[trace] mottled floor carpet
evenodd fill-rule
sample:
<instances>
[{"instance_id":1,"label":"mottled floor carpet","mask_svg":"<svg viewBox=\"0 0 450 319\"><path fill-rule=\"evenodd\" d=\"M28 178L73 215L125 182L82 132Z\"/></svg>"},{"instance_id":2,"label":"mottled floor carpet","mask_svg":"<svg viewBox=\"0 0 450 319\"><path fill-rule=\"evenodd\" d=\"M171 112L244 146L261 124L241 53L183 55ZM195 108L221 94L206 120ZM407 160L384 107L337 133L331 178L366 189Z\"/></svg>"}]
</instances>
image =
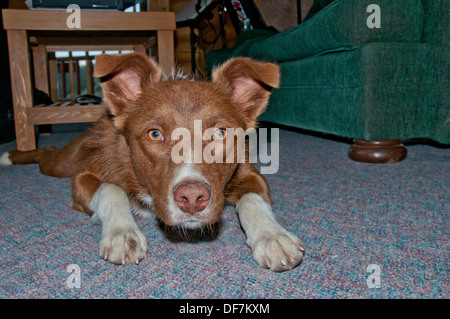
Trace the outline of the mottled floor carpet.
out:
<instances>
[{"instance_id":1,"label":"mottled floor carpet","mask_svg":"<svg viewBox=\"0 0 450 319\"><path fill-rule=\"evenodd\" d=\"M303 263L291 272L275 273L258 267L248 247L235 211L232 207L225 208L219 233L214 240L193 243L168 240L155 219L136 217L137 223L149 242L149 256L138 265L116 266L99 258L98 247L101 231L100 227L91 225L87 215L72 210L70 180L39 175L38 165L0 167L0 298L449 298L449 267L450 153L448 149L419 144L410 145L407 159L400 163L385 165L362 164L349 160L346 155L348 145L337 141L286 130L280 130L280 163L278 173L267 176L275 203L274 211L280 224L298 235L308 248ZM40 146L63 146L79 133L59 133L40 138ZM15 147L15 142L0 145L0 154ZM79 270L79 288L75 287L77 271Z\"/></svg>"}]
</instances>

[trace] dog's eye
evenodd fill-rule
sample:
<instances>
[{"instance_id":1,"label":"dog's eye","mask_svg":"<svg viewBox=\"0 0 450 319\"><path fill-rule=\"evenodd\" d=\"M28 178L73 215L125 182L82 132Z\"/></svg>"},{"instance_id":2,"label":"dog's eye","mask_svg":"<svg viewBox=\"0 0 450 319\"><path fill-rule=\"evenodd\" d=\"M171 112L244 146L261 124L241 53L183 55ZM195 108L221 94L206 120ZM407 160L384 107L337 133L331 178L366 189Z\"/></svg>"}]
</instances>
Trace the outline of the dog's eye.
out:
<instances>
[{"instance_id":1,"label":"dog's eye","mask_svg":"<svg viewBox=\"0 0 450 319\"><path fill-rule=\"evenodd\" d=\"M227 134L227 133L226 129L219 129L215 131L212 138L215 140L224 140L226 138Z\"/></svg>"},{"instance_id":2,"label":"dog's eye","mask_svg":"<svg viewBox=\"0 0 450 319\"><path fill-rule=\"evenodd\" d=\"M155 129L153 129L148 132L148 137L153 141L162 141L164 138L162 134L159 130Z\"/></svg>"}]
</instances>

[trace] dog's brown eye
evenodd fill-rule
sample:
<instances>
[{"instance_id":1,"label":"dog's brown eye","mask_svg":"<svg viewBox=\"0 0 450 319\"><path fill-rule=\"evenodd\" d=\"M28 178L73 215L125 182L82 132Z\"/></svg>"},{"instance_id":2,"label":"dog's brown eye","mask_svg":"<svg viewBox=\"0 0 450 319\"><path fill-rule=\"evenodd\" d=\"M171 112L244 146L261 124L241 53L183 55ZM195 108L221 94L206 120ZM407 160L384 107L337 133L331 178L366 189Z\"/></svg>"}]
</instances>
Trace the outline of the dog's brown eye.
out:
<instances>
[{"instance_id":1,"label":"dog's brown eye","mask_svg":"<svg viewBox=\"0 0 450 319\"><path fill-rule=\"evenodd\" d=\"M148 137L153 141L162 141L164 138L162 134L159 130L155 129L153 129L148 132Z\"/></svg>"},{"instance_id":2,"label":"dog's brown eye","mask_svg":"<svg viewBox=\"0 0 450 319\"><path fill-rule=\"evenodd\" d=\"M224 140L226 138L227 134L227 133L226 129L219 129L215 131L213 137L214 140Z\"/></svg>"}]
</instances>

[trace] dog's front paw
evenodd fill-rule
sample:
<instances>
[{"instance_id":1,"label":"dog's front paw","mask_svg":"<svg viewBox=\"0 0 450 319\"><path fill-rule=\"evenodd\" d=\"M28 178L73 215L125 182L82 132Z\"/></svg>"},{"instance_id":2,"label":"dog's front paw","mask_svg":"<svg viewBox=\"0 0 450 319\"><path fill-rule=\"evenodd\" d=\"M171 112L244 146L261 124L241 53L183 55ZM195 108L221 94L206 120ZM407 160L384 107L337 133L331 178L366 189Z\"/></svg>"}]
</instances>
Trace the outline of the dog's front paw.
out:
<instances>
[{"instance_id":1,"label":"dog's front paw","mask_svg":"<svg viewBox=\"0 0 450 319\"><path fill-rule=\"evenodd\" d=\"M113 229L105 232L102 236L100 244L100 256L104 259L116 264L127 264L133 263L137 264L146 257L148 247L144 235L136 228L127 228L125 229Z\"/></svg>"},{"instance_id":2,"label":"dog's front paw","mask_svg":"<svg viewBox=\"0 0 450 319\"><path fill-rule=\"evenodd\" d=\"M303 259L303 257L305 250L304 246L296 236L288 232L284 230L273 233L263 235L260 239L256 241L252 247L253 255L259 265L265 268L269 268L270 270L279 272L292 269L299 265Z\"/></svg>"}]
</instances>

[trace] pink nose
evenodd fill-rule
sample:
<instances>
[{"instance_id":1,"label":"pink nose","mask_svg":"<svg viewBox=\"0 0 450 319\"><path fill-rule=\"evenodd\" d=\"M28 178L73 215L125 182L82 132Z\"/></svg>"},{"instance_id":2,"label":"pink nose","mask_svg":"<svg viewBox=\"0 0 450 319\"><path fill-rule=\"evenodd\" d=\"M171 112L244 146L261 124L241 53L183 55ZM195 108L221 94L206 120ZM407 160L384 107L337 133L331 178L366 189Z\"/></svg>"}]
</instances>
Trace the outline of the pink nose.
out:
<instances>
[{"instance_id":1,"label":"pink nose","mask_svg":"<svg viewBox=\"0 0 450 319\"><path fill-rule=\"evenodd\" d=\"M184 212L192 215L205 209L209 202L211 195L210 191L207 186L203 183L199 181L188 181L180 184L175 187L174 196L175 202L180 209Z\"/></svg>"}]
</instances>

